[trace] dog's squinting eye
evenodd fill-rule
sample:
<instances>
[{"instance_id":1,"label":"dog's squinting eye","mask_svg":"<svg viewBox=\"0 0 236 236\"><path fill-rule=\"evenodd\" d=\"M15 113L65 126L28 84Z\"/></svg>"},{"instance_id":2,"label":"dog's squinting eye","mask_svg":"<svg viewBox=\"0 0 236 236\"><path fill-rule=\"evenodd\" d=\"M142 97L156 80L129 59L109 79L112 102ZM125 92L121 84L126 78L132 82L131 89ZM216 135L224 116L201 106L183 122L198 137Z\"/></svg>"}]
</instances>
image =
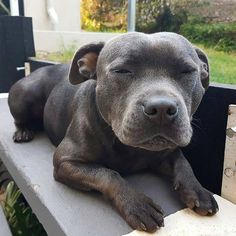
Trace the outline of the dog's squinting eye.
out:
<instances>
[{"instance_id":1,"label":"dog's squinting eye","mask_svg":"<svg viewBox=\"0 0 236 236\"><path fill-rule=\"evenodd\" d=\"M186 68L188 69L183 69L181 72L181 74L190 74L196 71L196 69L194 68Z\"/></svg>"},{"instance_id":2,"label":"dog's squinting eye","mask_svg":"<svg viewBox=\"0 0 236 236\"><path fill-rule=\"evenodd\" d=\"M119 74L132 74L132 72L126 69L115 69L111 71L114 73Z\"/></svg>"}]
</instances>

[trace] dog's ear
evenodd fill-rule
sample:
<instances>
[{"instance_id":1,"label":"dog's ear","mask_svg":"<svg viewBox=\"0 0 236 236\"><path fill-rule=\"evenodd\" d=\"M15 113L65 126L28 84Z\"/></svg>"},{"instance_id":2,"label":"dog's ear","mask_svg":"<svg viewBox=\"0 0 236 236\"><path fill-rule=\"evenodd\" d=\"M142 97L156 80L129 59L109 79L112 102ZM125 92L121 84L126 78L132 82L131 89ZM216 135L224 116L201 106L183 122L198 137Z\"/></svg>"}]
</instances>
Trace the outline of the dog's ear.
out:
<instances>
[{"instance_id":1,"label":"dog's ear","mask_svg":"<svg viewBox=\"0 0 236 236\"><path fill-rule=\"evenodd\" d=\"M75 54L72 60L71 65L69 72L69 80L71 84L78 84L88 79L96 79L96 66L98 57L100 52L104 45L104 44L105 43L102 42L98 43L92 43L84 46L79 49L78 50Z\"/></svg>"},{"instance_id":2,"label":"dog's ear","mask_svg":"<svg viewBox=\"0 0 236 236\"><path fill-rule=\"evenodd\" d=\"M195 46L195 50L201 62L201 80L202 84L205 89L206 90L209 86L209 76L210 78L209 71L209 66L208 59L205 53L200 49L196 47Z\"/></svg>"}]
</instances>

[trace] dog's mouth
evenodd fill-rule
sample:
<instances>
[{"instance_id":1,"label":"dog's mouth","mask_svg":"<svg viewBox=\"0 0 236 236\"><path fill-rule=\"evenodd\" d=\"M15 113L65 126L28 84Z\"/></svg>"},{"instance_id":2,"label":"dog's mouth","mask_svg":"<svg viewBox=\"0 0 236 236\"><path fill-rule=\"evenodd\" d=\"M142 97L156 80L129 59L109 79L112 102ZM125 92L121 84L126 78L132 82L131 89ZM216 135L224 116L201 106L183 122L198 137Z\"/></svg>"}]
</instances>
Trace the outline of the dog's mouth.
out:
<instances>
[{"instance_id":1,"label":"dog's mouth","mask_svg":"<svg viewBox=\"0 0 236 236\"><path fill-rule=\"evenodd\" d=\"M123 119L115 119L111 121L111 127L115 134L122 143L129 146L140 148L152 151L158 151L174 149L177 147L183 147L188 145L191 140L192 134L192 129L189 120L187 110L184 105L179 106L179 113L177 117L173 120L160 123L150 118L151 117L147 118L143 115L143 111L137 110L141 107L137 105L128 109L121 117Z\"/></svg>"},{"instance_id":2,"label":"dog's mouth","mask_svg":"<svg viewBox=\"0 0 236 236\"><path fill-rule=\"evenodd\" d=\"M161 150L176 148L174 147L179 146L176 143L169 139L165 137L160 135L155 135L157 136L150 137L146 139L140 141L140 142L135 144L134 146L142 148L153 151L163 151Z\"/></svg>"}]
</instances>

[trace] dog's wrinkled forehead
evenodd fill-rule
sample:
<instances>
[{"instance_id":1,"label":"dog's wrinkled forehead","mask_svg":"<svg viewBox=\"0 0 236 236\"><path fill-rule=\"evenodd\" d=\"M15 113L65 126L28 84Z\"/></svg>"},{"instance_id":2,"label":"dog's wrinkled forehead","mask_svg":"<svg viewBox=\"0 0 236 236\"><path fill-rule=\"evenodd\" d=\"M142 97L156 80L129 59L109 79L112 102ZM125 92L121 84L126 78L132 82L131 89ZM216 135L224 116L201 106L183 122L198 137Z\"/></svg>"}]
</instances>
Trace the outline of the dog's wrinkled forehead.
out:
<instances>
[{"instance_id":1,"label":"dog's wrinkled forehead","mask_svg":"<svg viewBox=\"0 0 236 236\"><path fill-rule=\"evenodd\" d=\"M170 60L181 60L190 58L194 61L198 61L197 55L193 47L190 42L180 35L172 33L166 32L157 33L148 35L148 34L139 33L135 32L136 33L130 33L119 36L107 42L100 55L100 58L102 58L103 63L105 62L109 63L114 61L123 63L134 64L143 64L157 63L159 64L168 62Z\"/></svg>"}]
</instances>

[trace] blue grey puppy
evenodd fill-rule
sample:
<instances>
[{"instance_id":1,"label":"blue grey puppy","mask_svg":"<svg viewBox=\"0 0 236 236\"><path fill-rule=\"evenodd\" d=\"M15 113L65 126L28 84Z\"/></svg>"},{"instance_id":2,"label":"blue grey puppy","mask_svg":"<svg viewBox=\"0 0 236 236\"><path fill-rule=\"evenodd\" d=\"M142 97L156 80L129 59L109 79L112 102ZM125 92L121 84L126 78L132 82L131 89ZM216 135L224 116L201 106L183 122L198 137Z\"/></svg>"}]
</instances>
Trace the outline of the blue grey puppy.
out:
<instances>
[{"instance_id":1,"label":"blue grey puppy","mask_svg":"<svg viewBox=\"0 0 236 236\"><path fill-rule=\"evenodd\" d=\"M76 52L71 65L59 65L42 68L16 83L11 89L9 96L9 104L17 129L13 137L15 142L26 142L32 139L34 130L43 126L53 144L57 146L53 159L55 179L76 189L85 190L97 190L107 197L131 227L135 229L153 232L163 225L163 213L160 207L149 198L131 187L121 176L145 169L149 169L156 173L161 173L171 177L174 187L179 194L182 201L189 207L201 215L214 215L218 210L217 204L211 193L201 186L195 177L191 168L180 149L190 143L192 135L191 120L209 84L209 67L206 55L183 37L177 34L164 32L149 35L141 33L130 33L119 36L106 43L89 44L81 48Z\"/></svg>"}]
</instances>

